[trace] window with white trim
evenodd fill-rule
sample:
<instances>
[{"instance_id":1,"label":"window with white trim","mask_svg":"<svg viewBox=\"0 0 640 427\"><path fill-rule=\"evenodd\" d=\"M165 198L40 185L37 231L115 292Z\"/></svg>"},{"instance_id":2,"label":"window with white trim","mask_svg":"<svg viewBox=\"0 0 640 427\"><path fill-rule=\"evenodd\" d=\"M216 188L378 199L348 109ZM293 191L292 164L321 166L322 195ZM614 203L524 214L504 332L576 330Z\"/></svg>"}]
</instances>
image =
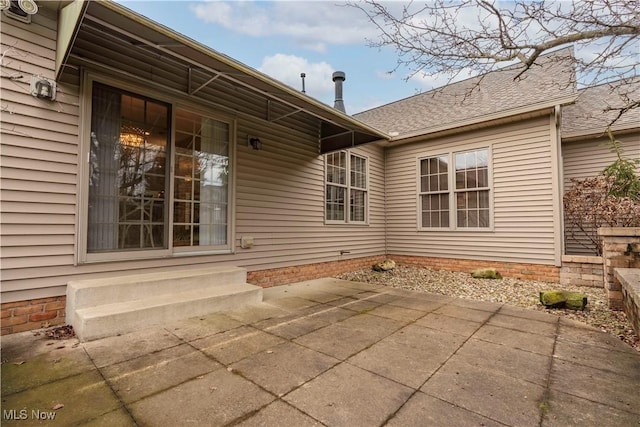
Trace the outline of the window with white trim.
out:
<instances>
[{"instance_id":1,"label":"window with white trim","mask_svg":"<svg viewBox=\"0 0 640 427\"><path fill-rule=\"evenodd\" d=\"M474 150L443 154L425 158L419 160L419 192L420 228L439 229L485 229L491 227L490 215L489 151L488 147Z\"/></svg>"},{"instance_id":2,"label":"window with white trim","mask_svg":"<svg viewBox=\"0 0 640 427\"><path fill-rule=\"evenodd\" d=\"M420 201L422 217L421 222L422 227L429 228L449 228L449 155L442 155L428 158L420 161Z\"/></svg>"},{"instance_id":3,"label":"window with white trim","mask_svg":"<svg viewBox=\"0 0 640 427\"><path fill-rule=\"evenodd\" d=\"M346 151L340 151L325 155L325 220L330 223L366 223L367 219L368 189L368 162L366 158Z\"/></svg>"},{"instance_id":4,"label":"window with white trim","mask_svg":"<svg viewBox=\"0 0 640 427\"><path fill-rule=\"evenodd\" d=\"M488 228L490 224L489 197L490 191L489 186L488 163L488 149L482 149L454 154L455 172L456 216L456 224L458 228Z\"/></svg>"}]
</instances>

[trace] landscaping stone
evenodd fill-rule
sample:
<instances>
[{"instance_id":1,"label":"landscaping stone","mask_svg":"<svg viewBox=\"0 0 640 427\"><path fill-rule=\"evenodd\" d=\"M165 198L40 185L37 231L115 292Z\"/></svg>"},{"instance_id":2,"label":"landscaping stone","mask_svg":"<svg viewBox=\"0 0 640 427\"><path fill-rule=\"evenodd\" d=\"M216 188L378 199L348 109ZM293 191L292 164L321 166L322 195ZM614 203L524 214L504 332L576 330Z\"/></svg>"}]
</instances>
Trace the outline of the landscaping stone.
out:
<instances>
[{"instance_id":1,"label":"landscaping stone","mask_svg":"<svg viewBox=\"0 0 640 427\"><path fill-rule=\"evenodd\" d=\"M374 271L383 272L390 271L394 269L396 265L394 261L390 259L386 259L373 265L372 267Z\"/></svg>"},{"instance_id":2,"label":"landscaping stone","mask_svg":"<svg viewBox=\"0 0 640 427\"><path fill-rule=\"evenodd\" d=\"M566 308L574 310L583 310L587 304L587 296L578 292L573 292L558 290L553 290L551 291L544 291L540 292L540 301L545 307L554 308Z\"/></svg>"},{"instance_id":3,"label":"landscaping stone","mask_svg":"<svg viewBox=\"0 0 640 427\"><path fill-rule=\"evenodd\" d=\"M494 268L481 268L474 270L470 273L473 278L486 279L502 279L502 277L500 273Z\"/></svg>"}]
</instances>

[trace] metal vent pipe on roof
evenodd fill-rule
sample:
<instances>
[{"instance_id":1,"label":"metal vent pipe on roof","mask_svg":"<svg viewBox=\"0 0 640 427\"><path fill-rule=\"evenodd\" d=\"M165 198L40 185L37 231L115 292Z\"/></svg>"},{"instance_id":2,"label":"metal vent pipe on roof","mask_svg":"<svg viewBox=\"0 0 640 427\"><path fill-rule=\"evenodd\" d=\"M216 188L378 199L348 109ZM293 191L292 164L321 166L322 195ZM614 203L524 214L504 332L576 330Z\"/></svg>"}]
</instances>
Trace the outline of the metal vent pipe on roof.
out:
<instances>
[{"instance_id":1,"label":"metal vent pipe on roof","mask_svg":"<svg viewBox=\"0 0 640 427\"><path fill-rule=\"evenodd\" d=\"M341 71L337 71L332 74L332 79L335 84L335 97L334 108L345 113L346 113L343 100L343 83L346 79L345 73Z\"/></svg>"}]
</instances>

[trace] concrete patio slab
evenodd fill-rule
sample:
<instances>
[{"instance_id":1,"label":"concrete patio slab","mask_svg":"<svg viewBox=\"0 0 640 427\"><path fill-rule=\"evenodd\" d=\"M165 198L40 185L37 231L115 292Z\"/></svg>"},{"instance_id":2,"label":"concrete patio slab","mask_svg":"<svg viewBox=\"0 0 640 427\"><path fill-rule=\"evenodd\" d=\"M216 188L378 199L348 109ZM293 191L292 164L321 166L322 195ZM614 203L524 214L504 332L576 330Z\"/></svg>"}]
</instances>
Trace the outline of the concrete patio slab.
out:
<instances>
[{"instance_id":1,"label":"concrete patio slab","mask_svg":"<svg viewBox=\"0 0 640 427\"><path fill-rule=\"evenodd\" d=\"M498 312L499 314L528 319L536 320L549 323L557 323L557 316L552 316L545 312L532 310L521 307L507 305L503 305Z\"/></svg>"},{"instance_id":2,"label":"concrete patio slab","mask_svg":"<svg viewBox=\"0 0 640 427\"><path fill-rule=\"evenodd\" d=\"M102 416L119 408L121 404L112 390L97 369L93 370L35 387L13 394L2 396L2 405L3 413L2 425L34 425L38 423L65 426L81 424ZM18 417L24 414L24 418L17 418L9 411L17 411Z\"/></svg>"},{"instance_id":3,"label":"concrete patio slab","mask_svg":"<svg viewBox=\"0 0 640 427\"><path fill-rule=\"evenodd\" d=\"M221 368L211 373L184 383L143 400L137 402L129 406L132 415L139 425L160 426L186 426L191 425L200 426L207 425L220 426L242 417L249 415L273 401L275 397L271 394L261 389L253 383L225 369Z\"/></svg>"},{"instance_id":4,"label":"concrete patio slab","mask_svg":"<svg viewBox=\"0 0 640 427\"><path fill-rule=\"evenodd\" d=\"M231 365L232 370L276 395L281 396L305 383L340 362L339 360L291 342L287 342L253 355Z\"/></svg>"},{"instance_id":5,"label":"concrete patio slab","mask_svg":"<svg viewBox=\"0 0 640 427\"><path fill-rule=\"evenodd\" d=\"M395 294L391 294L386 292L362 292L362 293L355 295L354 294L354 298L376 302L382 304L398 303L404 299L403 297Z\"/></svg>"},{"instance_id":6,"label":"concrete patio slab","mask_svg":"<svg viewBox=\"0 0 640 427\"><path fill-rule=\"evenodd\" d=\"M269 319L251 325L266 332L288 339L292 339L309 333L331 324L336 323L356 314L352 311L336 307L323 307L315 307L304 311L279 318Z\"/></svg>"},{"instance_id":7,"label":"concrete patio slab","mask_svg":"<svg viewBox=\"0 0 640 427\"><path fill-rule=\"evenodd\" d=\"M455 298L449 303L459 306L459 307L470 308L477 310L482 310L492 312L497 312L503 305L499 303L490 302L484 301L480 301L463 298Z\"/></svg>"},{"instance_id":8,"label":"concrete patio slab","mask_svg":"<svg viewBox=\"0 0 640 427\"><path fill-rule=\"evenodd\" d=\"M99 368L135 358L150 353L182 344L182 342L178 337L164 329L159 327L144 329L123 335L110 337L94 341L83 343L83 347L92 359L94 364Z\"/></svg>"},{"instance_id":9,"label":"concrete patio slab","mask_svg":"<svg viewBox=\"0 0 640 427\"><path fill-rule=\"evenodd\" d=\"M640 381L640 360L636 354L626 352L612 351L603 348L581 343L566 341L559 341L556 343L555 356L556 358L565 360L582 365L606 371L615 366L615 372L619 372ZM640 399L640 390L638 396Z\"/></svg>"},{"instance_id":10,"label":"concrete patio slab","mask_svg":"<svg viewBox=\"0 0 640 427\"><path fill-rule=\"evenodd\" d=\"M137 427L136 423L129 413L123 408L118 409L93 419L82 424L83 426L88 427Z\"/></svg>"},{"instance_id":11,"label":"concrete patio slab","mask_svg":"<svg viewBox=\"0 0 640 427\"><path fill-rule=\"evenodd\" d=\"M341 299L329 302L328 305L338 307L358 313L371 311L373 309L382 305L382 302L377 302L373 300L369 299L358 299L351 297L343 297Z\"/></svg>"},{"instance_id":12,"label":"concrete patio slab","mask_svg":"<svg viewBox=\"0 0 640 427\"><path fill-rule=\"evenodd\" d=\"M402 298L397 298L391 301L390 305L398 306L410 309L418 310L426 312L431 312L437 309L451 301L451 299L447 297L445 298L437 298L433 300L416 297L413 298L406 296Z\"/></svg>"},{"instance_id":13,"label":"concrete patio slab","mask_svg":"<svg viewBox=\"0 0 640 427\"><path fill-rule=\"evenodd\" d=\"M192 318L177 322L173 326L171 332L182 340L187 341L191 341L213 335L231 329L244 325L237 320L223 314L216 313L203 317Z\"/></svg>"},{"instance_id":14,"label":"concrete patio slab","mask_svg":"<svg viewBox=\"0 0 640 427\"><path fill-rule=\"evenodd\" d=\"M521 317L522 316L510 316L498 313L489 320L487 324L516 330L524 332L553 337L557 334L557 323L553 323Z\"/></svg>"},{"instance_id":15,"label":"concrete patio slab","mask_svg":"<svg viewBox=\"0 0 640 427\"><path fill-rule=\"evenodd\" d=\"M297 343L336 358L342 360L368 347L402 327L403 323L395 320L382 318L368 314L360 314L349 318L339 323L333 324L293 340Z\"/></svg>"},{"instance_id":16,"label":"concrete patio slab","mask_svg":"<svg viewBox=\"0 0 640 427\"><path fill-rule=\"evenodd\" d=\"M340 364L319 377L295 390L283 399L327 425L336 426L371 426L380 425L398 410L402 405L413 393L412 389L384 378L362 369L348 364Z\"/></svg>"},{"instance_id":17,"label":"concrete patio slab","mask_svg":"<svg viewBox=\"0 0 640 427\"><path fill-rule=\"evenodd\" d=\"M394 416L385 426L390 427L423 426L435 426L444 425L443 422L448 426L471 426L500 427L504 425L465 409L442 400L427 395L421 392L416 392L407 402Z\"/></svg>"},{"instance_id":18,"label":"concrete patio slab","mask_svg":"<svg viewBox=\"0 0 640 427\"><path fill-rule=\"evenodd\" d=\"M435 329L445 332L462 335L468 337L477 331L482 325L482 323L434 313L428 313L415 323L419 325Z\"/></svg>"},{"instance_id":19,"label":"concrete patio slab","mask_svg":"<svg viewBox=\"0 0 640 427\"><path fill-rule=\"evenodd\" d=\"M441 353L451 354L461 347L468 338L462 335L448 333L434 328L429 328L423 325L416 323L411 323L390 335L385 339L409 346L420 348L426 347L435 354Z\"/></svg>"},{"instance_id":20,"label":"concrete patio slab","mask_svg":"<svg viewBox=\"0 0 640 427\"><path fill-rule=\"evenodd\" d=\"M511 329L484 324L474 335L474 338L514 348L544 355L553 355L554 347L556 341L554 337L551 337L523 332Z\"/></svg>"},{"instance_id":21,"label":"concrete patio slab","mask_svg":"<svg viewBox=\"0 0 640 427\"><path fill-rule=\"evenodd\" d=\"M122 401L126 403L133 402L150 395L160 392L203 374L208 373L223 366L187 344L182 345L151 353L126 361L104 367L101 371L104 377ZM170 371L172 375L165 375Z\"/></svg>"},{"instance_id":22,"label":"concrete patio slab","mask_svg":"<svg viewBox=\"0 0 640 427\"><path fill-rule=\"evenodd\" d=\"M539 405L544 395L545 387L505 375L495 371L477 367L462 363L454 363L448 362L421 388L424 393L456 405L507 425L516 426L536 425L541 414Z\"/></svg>"},{"instance_id":23,"label":"concrete patio slab","mask_svg":"<svg viewBox=\"0 0 640 427\"><path fill-rule=\"evenodd\" d=\"M543 313L492 303L484 303L332 279L305 282L265 290L267 302L85 343L72 339L56 341L31 332L2 337L2 427L39 425L140 426L265 426L269 427L332 426L599 426L640 425L640 354L611 336L585 325Z\"/></svg>"},{"instance_id":24,"label":"concrete patio slab","mask_svg":"<svg viewBox=\"0 0 640 427\"><path fill-rule=\"evenodd\" d=\"M495 312L489 311L478 310L453 304L447 304L433 311L434 314L439 314L466 320L483 323L493 316Z\"/></svg>"},{"instance_id":25,"label":"concrete patio slab","mask_svg":"<svg viewBox=\"0 0 640 427\"><path fill-rule=\"evenodd\" d=\"M309 299L300 297L292 296L287 297L267 300L266 302L276 307L281 308L288 311L297 310L303 309L315 306L321 303Z\"/></svg>"},{"instance_id":26,"label":"concrete patio slab","mask_svg":"<svg viewBox=\"0 0 640 427\"><path fill-rule=\"evenodd\" d=\"M557 336L557 341L567 341L581 343L613 351L620 351L634 354L638 353L629 346L620 346L620 341L611 335L607 334L603 334L600 330L578 322L560 318L559 323L559 330Z\"/></svg>"},{"instance_id":27,"label":"concrete patio slab","mask_svg":"<svg viewBox=\"0 0 640 427\"><path fill-rule=\"evenodd\" d=\"M389 339L385 339L362 351L349 359L349 363L367 370L380 376L417 389L430 377L453 352L435 352L425 346L411 346L399 343Z\"/></svg>"},{"instance_id":28,"label":"concrete patio slab","mask_svg":"<svg viewBox=\"0 0 640 427\"><path fill-rule=\"evenodd\" d=\"M261 410L255 415L237 424L238 427L254 427L277 426L315 427L320 427L324 425L289 404L279 400L270 404Z\"/></svg>"},{"instance_id":29,"label":"concrete patio slab","mask_svg":"<svg viewBox=\"0 0 640 427\"><path fill-rule=\"evenodd\" d=\"M478 368L486 371L519 379L543 386L548 382L548 368L551 362L549 357L526 351L507 347L471 338L447 363L451 366L460 366L464 364Z\"/></svg>"},{"instance_id":30,"label":"concrete patio slab","mask_svg":"<svg viewBox=\"0 0 640 427\"><path fill-rule=\"evenodd\" d=\"M562 392L594 402L636 414L640 414L640 401L639 397L640 381L636 371L630 375L622 369L616 367L611 370L597 369L578 364L556 359L553 364L551 374L550 389Z\"/></svg>"},{"instance_id":31,"label":"concrete patio slab","mask_svg":"<svg viewBox=\"0 0 640 427\"><path fill-rule=\"evenodd\" d=\"M2 368L2 377L1 392L3 396L15 393L69 377L94 369L94 365L82 347L68 348L61 342L51 342L53 347L49 352L39 354L33 357L18 357L11 363L4 364ZM3 358L7 356L3 352ZM56 348L61 346L65 348Z\"/></svg>"},{"instance_id":32,"label":"concrete patio slab","mask_svg":"<svg viewBox=\"0 0 640 427\"><path fill-rule=\"evenodd\" d=\"M424 311L412 309L387 304L385 305L379 306L373 309L368 313L378 316L401 321L410 322L414 321L420 318L425 315Z\"/></svg>"},{"instance_id":33,"label":"concrete patio slab","mask_svg":"<svg viewBox=\"0 0 640 427\"><path fill-rule=\"evenodd\" d=\"M244 324L251 324L259 321L290 314L291 312L279 307L274 306L267 303L243 306L242 308L237 308L225 313L227 316L239 321Z\"/></svg>"},{"instance_id":34,"label":"concrete patio slab","mask_svg":"<svg viewBox=\"0 0 640 427\"><path fill-rule=\"evenodd\" d=\"M544 427L561 427L572 426L591 427L614 426L634 426L639 424L638 414L618 410L609 406L574 396L555 390L550 390L549 403L545 408L543 419L541 425Z\"/></svg>"},{"instance_id":35,"label":"concrete patio slab","mask_svg":"<svg viewBox=\"0 0 640 427\"><path fill-rule=\"evenodd\" d=\"M256 353L271 348L285 341L273 335L264 332L250 326L243 326L213 336L194 341L190 344L199 350L226 365L236 362Z\"/></svg>"}]
</instances>

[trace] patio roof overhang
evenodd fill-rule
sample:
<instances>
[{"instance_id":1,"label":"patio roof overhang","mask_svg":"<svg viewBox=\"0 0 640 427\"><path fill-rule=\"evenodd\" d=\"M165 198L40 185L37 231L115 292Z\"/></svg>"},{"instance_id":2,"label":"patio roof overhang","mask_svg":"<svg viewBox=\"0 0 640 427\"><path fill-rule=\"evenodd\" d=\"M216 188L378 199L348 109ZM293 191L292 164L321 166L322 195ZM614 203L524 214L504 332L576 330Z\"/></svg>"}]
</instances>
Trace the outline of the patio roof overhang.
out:
<instances>
[{"instance_id":1,"label":"patio roof overhang","mask_svg":"<svg viewBox=\"0 0 640 427\"><path fill-rule=\"evenodd\" d=\"M122 48L122 55L135 55L136 59L157 67L171 65L171 73L178 80L189 82L180 90L182 95L205 99L207 90L217 81L260 99L268 105L274 105L275 114L266 113L267 120L277 121L289 116L298 115L309 116L319 122L319 138L320 152L323 153L388 139L387 135L311 97L267 76L248 66L111 1L96 1L80 2L76 0L60 10L61 27L58 49L61 56L57 59L56 79L63 78L68 62L101 66L109 70L109 64L89 57L84 50L75 47L80 42L90 40L97 50L112 48L116 45ZM195 73L207 77L196 82L191 76ZM114 63L110 71L119 71ZM167 91L176 91L176 88L167 87ZM134 78L135 71L129 71L129 75Z\"/></svg>"}]
</instances>

